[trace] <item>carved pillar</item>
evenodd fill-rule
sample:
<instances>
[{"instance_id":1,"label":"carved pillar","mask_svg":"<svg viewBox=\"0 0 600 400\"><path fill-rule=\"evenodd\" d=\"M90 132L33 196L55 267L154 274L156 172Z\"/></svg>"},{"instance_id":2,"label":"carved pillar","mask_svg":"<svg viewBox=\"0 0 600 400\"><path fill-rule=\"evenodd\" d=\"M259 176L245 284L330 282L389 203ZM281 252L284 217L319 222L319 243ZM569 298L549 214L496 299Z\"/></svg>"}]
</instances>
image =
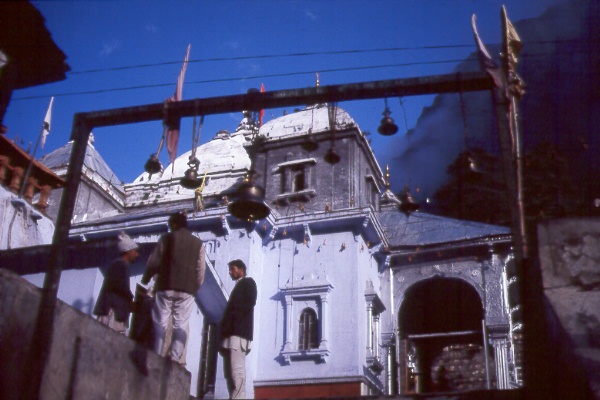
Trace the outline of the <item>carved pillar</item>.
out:
<instances>
[{"instance_id":1,"label":"carved pillar","mask_svg":"<svg viewBox=\"0 0 600 400\"><path fill-rule=\"evenodd\" d=\"M40 194L37 204L36 202L36 206L40 211L45 212L48 206L48 200L51 190L51 186L49 185L44 185L40 187Z\"/></svg>"},{"instance_id":2,"label":"carved pillar","mask_svg":"<svg viewBox=\"0 0 600 400\"><path fill-rule=\"evenodd\" d=\"M372 304L371 302L367 302L367 331L366 329L367 335L367 357L371 357L374 356L373 347L373 332L372 319L373 309Z\"/></svg>"},{"instance_id":3,"label":"carved pillar","mask_svg":"<svg viewBox=\"0 0 600 400\"><path fill-rule=\"evenodd\" d=\"M285 317L286 322L285 335L284 351L291 351L293 348L293 336L292 334L293 330L292 306L293 301L291 296L285 296L286 311L286 319Z\"/></svg>"},{"instance_id":4,"label":"carved pillar","mask_svg":"<svg viewBox=\"0 0 600 400\"><path fill-rule=\"evenodd\" d=\"M497 386L498 389L509 389L509 382L508 359L509 342L507 338L492 338L491 343L494 349L494 354L496 370Z\"/></svg>"},{"instance_id":5,"label":"carved pillar","mask_svg":"<svg viewBox=\"0 0 600 400\"><path fill-rule=\"evenodd\" d=\"M373 341L373 355L379 359L380 354L379 347L379 322L380 316L381 315L378 314L374 315L374 320Z\"/></svg>"},{"instance_id":6,"label":"carved pillar","mask_svg":"<svg viewBox=\"0 0 600 400\"><path fill-rule=\"evenodd\" d=\"M328 321L329 308L328 301L327 297L325 295L321 295L321 318L322 330L321 339L319 347L321 349L327 349L328 340L329 334L329 329L327 321Z\"/></svg>"},{"instance_id":7,"label":"carved pillar","mask_svg":"<svg viewBox=\"0 0 600 400\"><path fill-rule=\"evenodd\" d=\"M27 180L24 192L23 193L23 198L29 203L31 203L35 192L37 181L38 180L33 177L29 177Z\"/></svg>"},{"instance_id":8,"label":"carved pillar","mask_svg":"<svg viewBox=\"0 0 600 400\"><path fill-rule=\"evenodd\" d=\"M0 156L0 184L2 185L6 184L7 177L8 173L9 159L7 156Z\"/></svg>"},{"instance_id":9,"label":"carved pillar","mask_svg":"<svg viewBox=\"0 0 600 400\"><path fill-rule=\"evenodd\" d=\"M15 167L13 170L12 178L10 183L9 185L9 189L14 193L19 193L24 174L24 169L21 167Z\"/></svg>"},{"instance_id":10,"label":"carved pillar","mask_svg":"<svg viewBox=\"0 0 600 400\"><path fill-rule=\"evenodd\" d=\"M394 375L395 371L394 364L395 366L395 351L392 351L397 347L387 346L385 348L385 355L387 360L386 371L386 395L390 396L395 394L395 390L394 386L395 379Z\"/></svg>"}]
</instances>

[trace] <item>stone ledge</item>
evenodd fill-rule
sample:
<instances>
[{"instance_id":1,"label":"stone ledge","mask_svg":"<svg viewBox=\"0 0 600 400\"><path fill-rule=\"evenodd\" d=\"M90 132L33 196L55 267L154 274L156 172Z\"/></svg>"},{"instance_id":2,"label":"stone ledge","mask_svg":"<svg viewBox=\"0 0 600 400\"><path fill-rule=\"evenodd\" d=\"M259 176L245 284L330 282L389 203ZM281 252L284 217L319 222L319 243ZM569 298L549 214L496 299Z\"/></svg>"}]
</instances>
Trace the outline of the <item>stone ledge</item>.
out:
<instances>
[{"instance_id":1,"label":"stone ledge","mask_svg":"<svg viewBox=\"0 0 600 400\"><path fill-rule=\"evenodd\" d=\"M44 372L40 399L64 398L68 392L73 399L105 398L126 400L139 398L185 400L190 398L191 374L182 367L136 345L134 341L102 325L92 318L58 300L56 308L52 346L47 368ZM29 356L28 351L31 341L41 294L41 290L14 273L0 268L0 366L0 391L6 399L19 399L25 382L24 365ZM147 375L143 375L132 359L133 354L147 369Z\"/></svg>"}]
</instances>

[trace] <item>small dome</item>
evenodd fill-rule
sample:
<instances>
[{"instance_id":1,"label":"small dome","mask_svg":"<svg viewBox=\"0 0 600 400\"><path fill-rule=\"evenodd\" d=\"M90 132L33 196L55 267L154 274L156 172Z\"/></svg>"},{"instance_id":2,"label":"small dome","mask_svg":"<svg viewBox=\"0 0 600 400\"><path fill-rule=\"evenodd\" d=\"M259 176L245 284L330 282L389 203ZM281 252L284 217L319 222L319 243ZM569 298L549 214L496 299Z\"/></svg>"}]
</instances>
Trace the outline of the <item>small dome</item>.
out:
<instances>
[{"instance_id":1,"label":"small dome","mask_svg":"<svg viewBox=\"0 0 600 400\"><path fill-rule=\"evenodd\" d=\"M196 151L196 156L200 162L198 172L202 176L207 170L210 174L250 168L250 159L245 149L242 144L245 140L242 135L231 135L226 131L219 131L212 140L198 147ZM174 163L167 166L161 174L154 174L150 180L154 182L167 181L174 179L179 179L184 176L185 171L189 168L188 163L192 152L191 150L177 157ZM148 173L144 172L133 182L148 182Z\"/></svg>"},{"instance_id":2,"label":"small dome","mask_svg":"<svg viewBox=\"0 0 600 400\"><path fill-rule=\"evenodd\" d=\"M269 121L260 128L259 135L265 136L267 139L284 138L308 134L310 129L312 133L324 132L330 130L328 108L326 104L321 104L310 106L304 109ZM345 110L337 107L336 112L336 129L341 130L346 129L357 125L353 119Z\"/></svg>"}]
</instances>

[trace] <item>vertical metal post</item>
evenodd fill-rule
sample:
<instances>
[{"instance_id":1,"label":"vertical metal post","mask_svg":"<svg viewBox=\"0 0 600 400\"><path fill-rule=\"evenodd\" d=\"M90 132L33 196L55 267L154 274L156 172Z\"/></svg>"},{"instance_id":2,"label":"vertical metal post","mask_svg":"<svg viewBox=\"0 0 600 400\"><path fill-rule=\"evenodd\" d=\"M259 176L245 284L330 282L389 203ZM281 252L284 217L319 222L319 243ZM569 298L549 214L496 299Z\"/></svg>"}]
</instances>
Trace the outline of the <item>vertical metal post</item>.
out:
<instances>
[{"instance_id":1,"label":"vertical metal post","mask_svg":"<svg viewBox=\"0 0 600 400\"><path fill-rule=\"evenodd\" d=\"M485 359L486 381L486 387L488 390L491 389L490 377L489 362L488 344L487 331L485 323L485 319L482 319L482 333L483 337L484 353Z\"/></svg>"},{"instance_id":2,"label":"vertical metal post","mask_svg":"<svg viewBox=\"0 0 600 400\"><path fill-rule=\"evenodd\" d=\"M66 186L63 192L57 219L50 255L49 267L45 277L35 326L31 340L30 355L25 364L26 386L23 392L23 398L27 399L36 400L40 398L44 374L49 358L52 346L53 336L53 327L59 282L65 260L72 215L81 178L81 174L91 127L87 126L85 117L81 114L75 114L71 138L73 143L67 175Z\"/></svg>"}]
</instances>

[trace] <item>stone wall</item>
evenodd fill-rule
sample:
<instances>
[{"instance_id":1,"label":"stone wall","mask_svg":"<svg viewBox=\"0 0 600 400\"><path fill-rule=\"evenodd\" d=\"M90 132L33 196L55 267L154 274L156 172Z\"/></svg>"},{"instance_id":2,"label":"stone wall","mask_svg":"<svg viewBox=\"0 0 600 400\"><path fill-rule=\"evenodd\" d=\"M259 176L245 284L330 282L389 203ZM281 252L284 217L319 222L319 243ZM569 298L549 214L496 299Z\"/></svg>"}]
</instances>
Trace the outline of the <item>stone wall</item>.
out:
<instances>
[{"instance_id":1,"label":"stone wall","mask_svg":"<svg viewBox=\"0 0 600 400\"><path fill-rule=\"evenodd\" d=\"M58 300L54 324L53 342L47 368L45 370L41 390L41 399L97 399L101 398L120 399L159 399L188 400L190 396L190 373L180 366L138 346L130 339L107 328L92 318ZM23 388L26 384L24 367L27 360L41 294L41 290L10 271L0 269L0 391L3 399L20 399Z\"/></svg>"},{"instance_id":2,"label":"stone wall","mask_svg":"<svg viewBox=\"0 0 600 400\"><path fill-rule=\"evenodd\" d=\"M586 372L591 388L594 392L596 398L600 399L600 219L578 219L572 218L545 222L538 225L539 253L545 295L561 328L569 337L573 350ZM556 331L555 325L552 331Z\"/></svg>"}]
</instances>

